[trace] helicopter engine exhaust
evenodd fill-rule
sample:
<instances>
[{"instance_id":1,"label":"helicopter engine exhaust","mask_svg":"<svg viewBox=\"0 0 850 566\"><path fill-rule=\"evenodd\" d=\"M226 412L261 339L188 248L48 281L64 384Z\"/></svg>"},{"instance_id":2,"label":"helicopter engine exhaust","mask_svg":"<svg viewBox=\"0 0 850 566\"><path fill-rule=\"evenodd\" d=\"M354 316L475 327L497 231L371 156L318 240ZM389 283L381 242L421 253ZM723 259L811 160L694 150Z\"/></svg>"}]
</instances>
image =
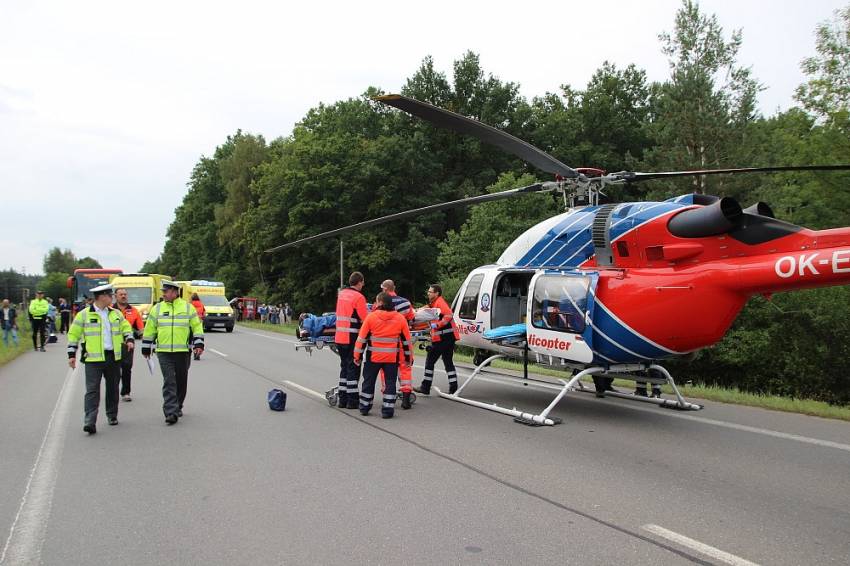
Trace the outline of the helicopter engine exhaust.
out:
<instances>
[{"instance_id":1,"label":"helicopter engine exhaust","mask_svg":"<svg viewBox=\"0 0 850 566\"><path fill-rule=\"evenodd\" d=\"M668 223L668 228L671 234L684 238L694 238L707 237L726 233L740 224L744 214L740 205L734 198L724 197L707 206L686 210L672 217Z\"/></svg>"},{"instance_id":2,"label":"helicopter engine exhaust","mask_svg":"<svg viewBox=\"0 0 850 566\"><path fill-rule=\"evenodd\" d=\"M749 214L762 216L770 218L775 218L774 212L770 206L766 203L760 201L755 203L749 207L743 210L744 213Z\"/></svg>"}]
</instances>

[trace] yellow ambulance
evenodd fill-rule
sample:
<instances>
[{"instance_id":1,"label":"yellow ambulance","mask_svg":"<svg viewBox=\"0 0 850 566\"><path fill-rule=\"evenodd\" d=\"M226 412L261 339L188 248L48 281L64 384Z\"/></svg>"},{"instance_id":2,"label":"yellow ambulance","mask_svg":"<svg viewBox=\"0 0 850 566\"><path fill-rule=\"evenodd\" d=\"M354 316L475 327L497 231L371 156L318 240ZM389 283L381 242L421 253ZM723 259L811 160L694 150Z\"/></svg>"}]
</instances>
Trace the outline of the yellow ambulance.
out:
<instances>
[{"instance_id":1,"label":"yellow ambulance","mask_svg":"<svg viewBox=\"0 0 850 566\"><path fill-rule=\"evenodd\" d=\"M128 294L128 303L137 308L145 321L148 313L154 304L158 302L162 295L161 286L163 280L173 280L169 275L141 273L118 274L112 278L110 282L115 289L123 288L127 290Z\"/></svg>"},{"instance_id":2,"label":"yellow ambulance","mask_svg":"<svg viewBox=\"0 0 850 566\"><path fill-rule=\"evenodd\" d=\"M181 291L184 299L191 301L192 293L197 293L204 306L205 314L203 324L205 332L214 329L225 329L228 333L233 331L236 319L235 314L226 297L224 283L220 282L203 280L194 280L190 281L177 281L181 286Z\"/></svg>"}]
</instances>

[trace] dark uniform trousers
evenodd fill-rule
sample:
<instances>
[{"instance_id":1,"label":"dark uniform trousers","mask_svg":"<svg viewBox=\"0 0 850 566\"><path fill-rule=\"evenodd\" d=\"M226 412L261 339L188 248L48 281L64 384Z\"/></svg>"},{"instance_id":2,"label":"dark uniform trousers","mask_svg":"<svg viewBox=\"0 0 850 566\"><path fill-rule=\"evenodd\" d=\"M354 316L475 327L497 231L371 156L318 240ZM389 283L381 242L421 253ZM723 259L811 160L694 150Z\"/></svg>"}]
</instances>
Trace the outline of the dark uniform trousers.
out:
<instances>
[{"instance_id":1,"label":"dark uniform trousers","mask_svg":"<svg viewBox=\"0 0 850 566\"><path fill-rule=\"evenodd\" d=\"M157 353L158 360L163 373L163 384L162 388L163 400L163 412L165 416L176 415L182 409L187 390L188 374L191 352L178 352L174 353Z\"/></svg>"},{"instance_id":2,"label":"dark uniform trousers","mask_svg":"<svg viewBox=\"0 0 850 566\"><path fill-rule=\"evenodd\" d=\"M34 348L43 348L46 341L46 318L32 318L32 339ZM37 336L41 342L37 344Z\"/></svg>"},{"instance_id":3,"label":"dark uniform trousers","mask_svg":"<svg viewBox=\"0 0 850 566\"><path fill-rule=\"evenodd\" d=\"M85 425L96 425L100 399L100 389L101 379L105 379L105 392L106 414L109 418L113 417L117 418L118 408L118 397L119 364L115 359L113 351L107 350L105 354L105 362L84 362L86 389L84 399Z\"/></svg>"},{"instance_id":4,"label":"dark uniform trousers","mask_svg":"<svg viewBox=\"0 0 850 566\"><path fill-rule=\"evenodd\" d=\"M130 395L131 391L131 377L134 351L128 351L128 350L125 342L122 346L122 357L120 361L120 396Z\"/></svg>"},{"instance_id":5,"label":"dark uniform trousers","mask_svg":"<svg viewBox=\"0 0 850 566\"><path fill-rule=\"evenodd\" d=\"M429 389L434 377L434 370L437 360L442 358L450 385L457 385L457 376L456 369L453 363L453 357L455 342L453 335L446 335L438 342L433 343L428 351L425 363L423 385L426 381Z\"/></svg>"},{"instance_id":6,"label":"dark uniform trousers","mask_svg":"<svg viewBox=\"0 0 850 566\"><path fill-rule=\"evenodd\" d=\"M383 393L382 406L382 415L393 416L395 403L397 395L396 390L396 384L399 366L397 361L385 363L373 362L367 360L364 364L362 390L360 394L359 407L361 412L368 412L372 407L377 376L382 369L384 373L384 380L385 388Z\"/></svg>"},{"instance_id":7,"label":"dark uniform trousers","mask_svg":"<svg viewBox=\"0 0 850 566\"><path fill-rule=\"evenodd\" d=\"M346 344L348 345L341 344L337 345L337 350L340 357L340 372L338 393L341 401L350 398L356 399L358 394L358 384L360 377L360 367L355 364L353 355L354 353L355 344Z\"/></svg>"}]
</instances>

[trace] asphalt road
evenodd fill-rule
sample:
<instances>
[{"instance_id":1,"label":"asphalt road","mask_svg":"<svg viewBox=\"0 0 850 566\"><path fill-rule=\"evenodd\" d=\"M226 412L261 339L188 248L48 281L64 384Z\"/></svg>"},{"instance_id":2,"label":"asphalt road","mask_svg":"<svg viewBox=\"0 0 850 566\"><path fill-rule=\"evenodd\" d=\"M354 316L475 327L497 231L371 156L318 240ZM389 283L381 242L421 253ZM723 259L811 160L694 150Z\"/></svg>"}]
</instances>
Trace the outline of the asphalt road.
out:
<instances>
[{"instance_id":1,"label":"asphalt road","mask_svg":"<svg viewBox=\"0 0 850 566\"><path fill-rule=\"evenodd\" d=\"M338 358L327 350L308 355L293 350L294 337L238 328L233 334L208 333L205 357L192 365L184 419L171 428L162 420L159 367L153 377L137 354L132 403L120 403L119 426L108 427L101 412L96 436L82 433L82 375L66 368L63 337L45 353L30 352L0 370L0 529L4 564L199 564L613 564L847 564L850 560L850 427L848 423L712 403L700 412L682 413L624 401L570 393L552 413L565 421L559 426L533 428L514 423L510 417L430 396L390 420L329 407L320 394L335 384ZM472 384L466 393L473 398L538 411L550 402L553 392L484 382ZM265 392L281 384L289 394L286 412L268 411ZM414 376L420 381L424 356L418 357ZM436 385L445 387L445 374L438 370Z\"/></svg>"}]
</instances>

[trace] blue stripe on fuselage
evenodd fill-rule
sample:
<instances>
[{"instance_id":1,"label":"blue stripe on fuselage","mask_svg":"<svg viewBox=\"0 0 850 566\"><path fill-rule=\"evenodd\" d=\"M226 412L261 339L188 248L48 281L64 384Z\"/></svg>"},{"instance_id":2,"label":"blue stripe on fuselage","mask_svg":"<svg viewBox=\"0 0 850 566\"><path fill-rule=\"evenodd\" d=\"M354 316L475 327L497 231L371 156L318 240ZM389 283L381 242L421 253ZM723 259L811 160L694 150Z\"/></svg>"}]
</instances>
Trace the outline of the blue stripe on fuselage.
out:
<instances>
[{"instance_id":1,"label":"blue stripe on fuselage","mask_svg":"<svg viewBox=\"0 0 850 566\"><path fill-rule=\"evenodd\" d=\"M587 207L568 216L554 226L517 262L517 266L528 267L578 267L593 255L593 248L591 231L593 220L600 207ZM612 212L610 234L612 242L627 232L660 216L681 208L688 204L669 202L647 202L620 205Z\"/></svg>"}]
</instances>

